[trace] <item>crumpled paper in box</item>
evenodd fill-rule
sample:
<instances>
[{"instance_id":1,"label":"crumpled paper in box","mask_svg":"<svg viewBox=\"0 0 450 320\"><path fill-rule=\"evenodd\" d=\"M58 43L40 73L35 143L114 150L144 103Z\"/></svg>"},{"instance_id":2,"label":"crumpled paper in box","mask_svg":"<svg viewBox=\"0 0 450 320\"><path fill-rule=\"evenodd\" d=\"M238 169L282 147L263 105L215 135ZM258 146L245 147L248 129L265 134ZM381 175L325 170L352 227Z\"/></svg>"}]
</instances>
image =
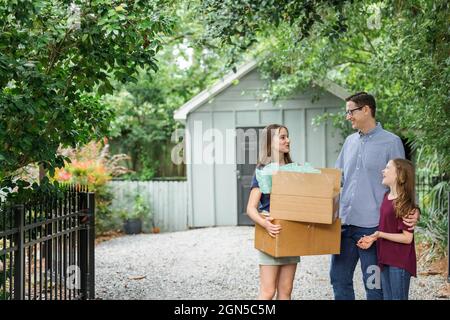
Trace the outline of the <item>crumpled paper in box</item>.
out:
<instances>
[{"instance_id":1,"label":"crumpled paper in box","mask_svg":"<svg viewBox=\"0 0 450 320\"><path fill-rule=\"evenodd\" d=\"M321 171L315 168L309 163L306 162L303 166L296 163L291 163L281 166L275 163L271 163L267 165L260 169L256 168L256 179L259 185L259 187L262 193L267 194L271 193L272 185L272 176L274 172L279 171L284 171L306 173L321 173Z\"/></svg>"}]
</instances>

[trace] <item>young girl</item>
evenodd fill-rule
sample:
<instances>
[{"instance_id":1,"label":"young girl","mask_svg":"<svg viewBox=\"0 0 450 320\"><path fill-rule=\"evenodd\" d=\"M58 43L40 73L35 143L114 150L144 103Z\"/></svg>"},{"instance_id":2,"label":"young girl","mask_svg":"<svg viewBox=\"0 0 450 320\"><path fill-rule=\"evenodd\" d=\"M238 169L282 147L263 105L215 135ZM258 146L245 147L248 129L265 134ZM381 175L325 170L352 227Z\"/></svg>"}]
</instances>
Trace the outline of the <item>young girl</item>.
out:
<instances>
[{"instance_id":1,"label":"young girl","mask_svg":"<svg viewBox=\"0 0 450 320\"><path fill-rule=\"evenodd\" d=\"M371 235L361 238L357 244L360 248L365 249L369 248L375 240L377 243L377 249L378 263L381 269L381 282L384 300L407 300L408 296L410 280L411 276L416 277L416 257L413 233L404 223L402 219L412 210L416 208L415 199L415 174L413 165L410 161L402 159L390 160L383 171L383 178L382 183L390 188L390 192L386 193L380 209L380 218L378 231Z\"/></svg>"},{"instance_id":2,"label":"young girl","mask_svg":"<svg viewBox=\"0 0 450 320\"><path fill-rule=\"evenodd\" d=\"M271 300L277 293L277 299L282 300L290 300L292 291L294 278L298 262L300 261L300 257L286 257L276 258L259 251L260 279L260 290L258 299ZM263 142L261 146L259 161L257 168L260 169L266 165L272 163L278 164L281 166L292 162L289 152L290 148L289 143L290 143L288 131L286 127L277 124L273 124L266 127L263 132ZM268 217L264 218L259 214L258 210L264 212L270 212L270 194L262 194L255 174L253 177L247 209L247 214L253 221L266 229L269 234L273 237L281 231L281 226L272 224L273 218Z\"/></svg>"}]
</instances>

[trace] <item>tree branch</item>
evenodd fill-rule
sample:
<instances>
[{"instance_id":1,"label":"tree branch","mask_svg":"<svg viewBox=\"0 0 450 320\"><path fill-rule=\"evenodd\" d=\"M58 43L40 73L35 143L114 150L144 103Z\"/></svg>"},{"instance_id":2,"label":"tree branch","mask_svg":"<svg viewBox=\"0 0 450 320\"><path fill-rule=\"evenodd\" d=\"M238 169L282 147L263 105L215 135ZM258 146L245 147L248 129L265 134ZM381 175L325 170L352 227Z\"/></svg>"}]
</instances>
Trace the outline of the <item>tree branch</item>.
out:
<instances>
[{"instance_id":1,"label":"tree branch","mask_svg":"<svg viewBox=\"0 0 450 320\"><path fill-rule=\"evenodd\" d=\"M333 65L330 67L334 67L346 64L356 64L365 65L369 65L369 63L362 61L351 59L346 60L345 62L341 62Z\"/></svg>"},{"instance_id":2,"label":"tree branch","mask_svg":"<svg viewBox=\"0 0 450 320\"><path fill-rule=\"evenodd\" d=\"M368 50L364 48L359 48L351 45L347 43L346 46L347 46L352 49L356 51L360 51L372 54L374 54L374 52L370 50Z\"/></svg>"},{"instance_id":3,"label":"tree branch","mask_svg":"<svg viewBox=\"0 0 450 320\"><path fill-rule=\"evenodd\" d=\"M366 40L369 44L372 49L374 54L377 56L378 56L377 50L375 48L369 38L362 29L361 31L360 29L360 31L363 35Z\"/></svg>"},{"instance_id":4,"label":"tree branch","mask_svg":"<svg viewBox=\"0 0 450 320\"><path fill-rule=\"evenodd\" d=\"M46 70L46 74L48 74L53 67L55 63L58 56L61 52L62 47L67 38L71 31L71 29L67 29L63 39L55 46L56 50L55 48L51 53L50 58L51 59L49 64Z\"/></svg>"},{"instance_id":5,"label":"tree branch","mask_svg":"<svg viewBox=\"0 0 450 320\"><path fill-rule=\"evenodd\" d=\"M170 44L180 39L182 39L186 37L194 35L194 33L192 32L185 32L187 33L183 33L179 35L172 37L170 37L168 41L165 43Z\"/></svg>"},{"instance_id":6,"label":"tree branch","mask_svg":"<svg viewBox=\"0 0 450 320\"><path fill-rule=\"evenodd\" d=\"M75 74L75 68L72 68L71 73L70 73L68 78L67 79L65 88L62 96L65 97L68 89L73 78Z\"/></svg>"}]
</instances>

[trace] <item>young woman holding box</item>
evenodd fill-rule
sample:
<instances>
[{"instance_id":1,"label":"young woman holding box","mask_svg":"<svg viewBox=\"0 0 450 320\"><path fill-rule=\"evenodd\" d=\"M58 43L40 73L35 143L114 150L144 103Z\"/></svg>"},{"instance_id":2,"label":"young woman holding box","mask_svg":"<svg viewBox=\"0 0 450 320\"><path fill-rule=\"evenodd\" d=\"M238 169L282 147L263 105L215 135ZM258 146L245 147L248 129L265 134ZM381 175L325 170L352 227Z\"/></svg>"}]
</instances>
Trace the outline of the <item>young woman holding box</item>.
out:
<instances>
[{"instance_id":1,"label":"young woman holding box","mask_svg":"<svg viewBox=\"0 0 450 320\"><path fill-rule=\"evenodd\" d=\"M295 273L300 257L286 257L276 258L259 251L260 281L260 289L258 299L266 300L270 300L275 297L280 300L290 300L292 291ZM266 127L263 131L263 141L261 148L257 169L261 169L266 165L273 163L282 166L292 162L290 155L290 143L288 129L284 126L273 124ZM268 214L270 210L270 194L262 193L255 174L252 180L251 189L247 209L248 216L256 223L262 226L273 238L281 231L281 225L275 225L270 222L274 219L268 216L264 217L259 212Z\"/></svg>"}]
</instances>

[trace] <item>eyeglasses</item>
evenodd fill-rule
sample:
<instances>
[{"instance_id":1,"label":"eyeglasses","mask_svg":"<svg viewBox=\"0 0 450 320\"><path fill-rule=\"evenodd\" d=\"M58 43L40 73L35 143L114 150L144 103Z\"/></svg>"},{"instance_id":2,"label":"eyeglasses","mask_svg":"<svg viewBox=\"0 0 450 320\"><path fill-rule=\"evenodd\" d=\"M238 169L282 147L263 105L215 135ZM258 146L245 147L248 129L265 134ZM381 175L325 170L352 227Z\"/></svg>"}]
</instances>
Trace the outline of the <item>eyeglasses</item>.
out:
<instances>
[{"instance_id":1,"label":"eyeglasses","mask_svg":"<svg viewBox=\"0 0 450 320\"><path fill-rule=\"evenodd\" d=\"M366 106L363 106L356 108L345 111L345 116L353 116L353 112L357 110L359 110L365 107Z\"/></svg>"}]
</instances>

